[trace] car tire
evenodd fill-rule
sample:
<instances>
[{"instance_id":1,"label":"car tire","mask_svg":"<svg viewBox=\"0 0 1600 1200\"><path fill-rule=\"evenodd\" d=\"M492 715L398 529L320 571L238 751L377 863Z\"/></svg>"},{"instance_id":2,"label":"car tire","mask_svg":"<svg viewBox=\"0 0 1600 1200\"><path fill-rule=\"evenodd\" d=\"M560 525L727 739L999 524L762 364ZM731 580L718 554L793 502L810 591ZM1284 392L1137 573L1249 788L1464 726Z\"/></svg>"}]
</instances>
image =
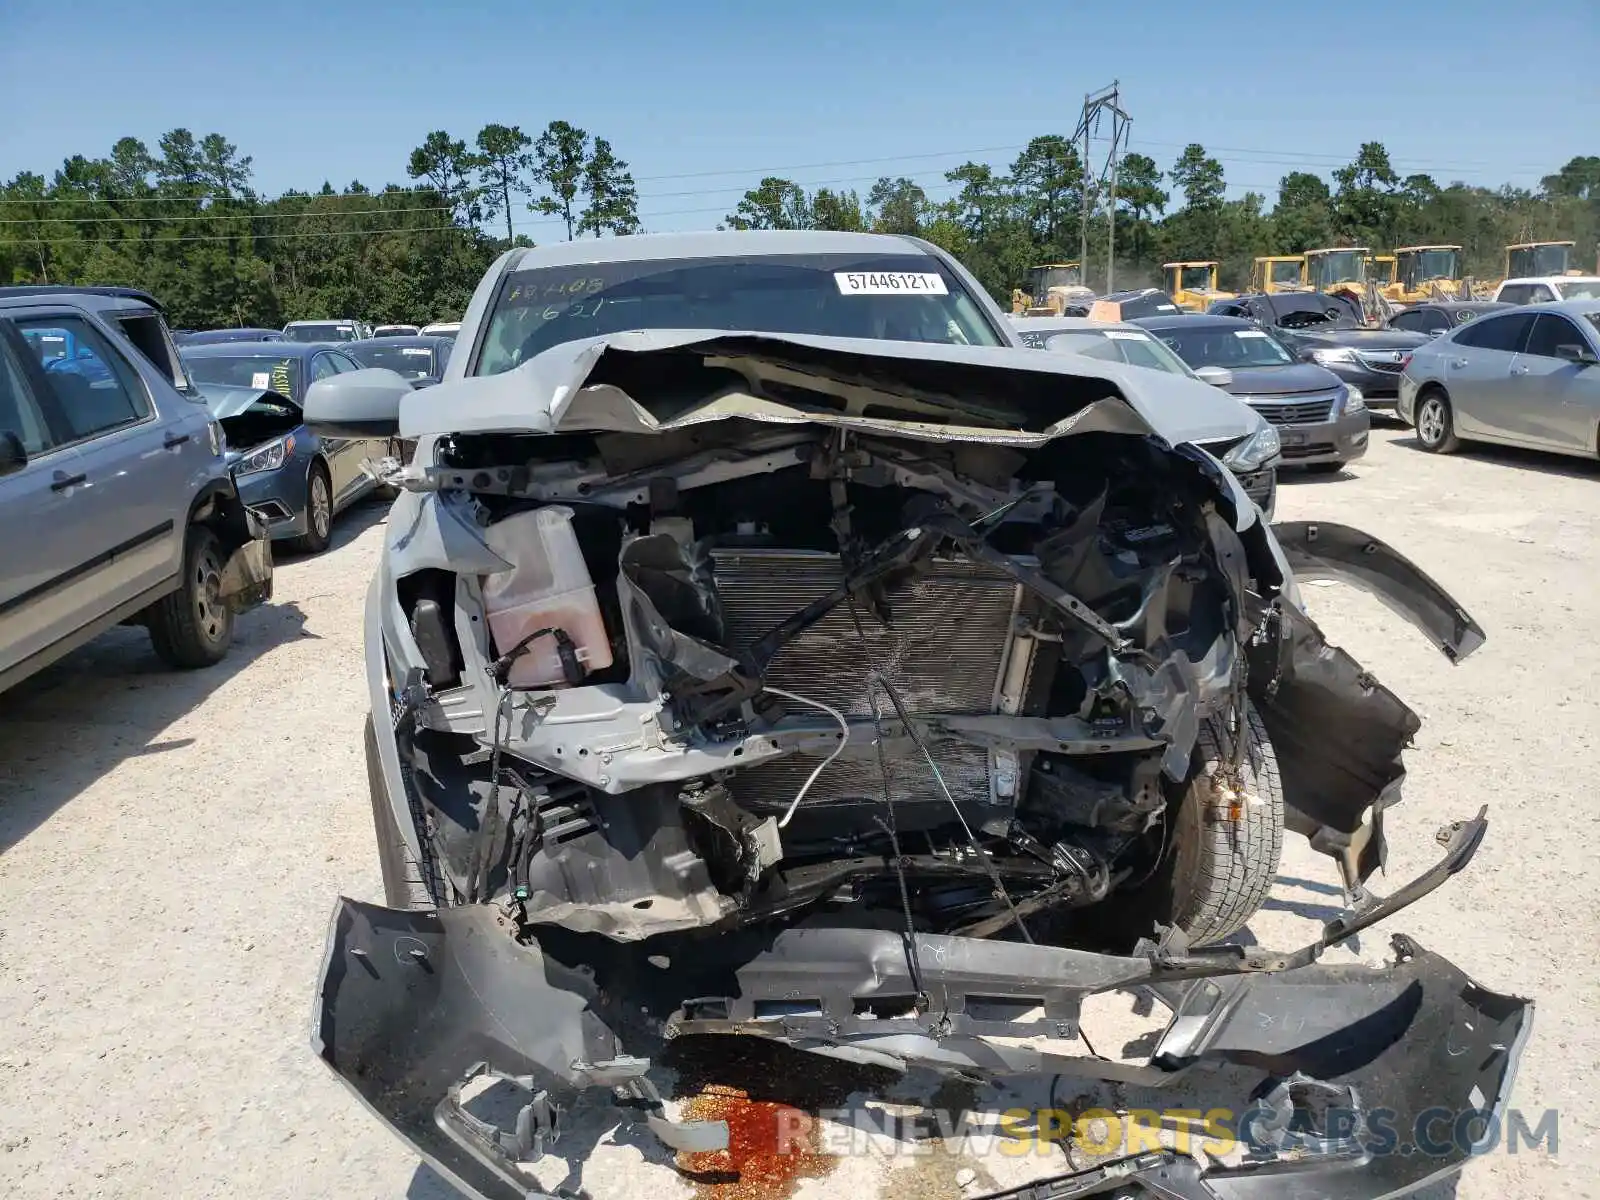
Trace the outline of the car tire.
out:
<instances>
[{"instance_id":1,"label":"car tire","mask_svg":"<svg viewBox=\"0 0 1600 1200\"><path fill-rule=\"evenodd\" d=\"M155 653L165 664L178 669L198 669L219 663L232 643L234 616L220 597L221 577L226 558L216 534L205 525L189 525L186 537L180 586L150 607L146 622Z\"/></svg>"},{"instance_id":2,"label":"car tire","mask_svg":"<svg viewBox=\"0 0 1600 1200\"><path fill-rule=\"evenodd\" d=\"M1178 801L1171 823L1173 848L1168 860L1168 901L1162 922L1183 929L1193 945L1218 942L1241 930L1265 901L1278 871L1284 834L1284 803L1276 757L1264 724L1253 706L1246 700L1245 719L1246 745L1237 780L1228 781L1229 741L1221 718L1210 718L1201 725L1196 753L1197 766Z\"/></svg>"},{"instance_id":3,"label":"car tire","mask_svg":"<svg viewBox=\"0 0 1600 1200\"><path fill-rule=\"evenodd\" d=\"M413 911L430 911L438 907L431 893L424 872L413 856L397 825L384 783L373 718L369 713L364 730L364 744L371 805L381 873L386 903L389 907Z\"/></svg>"},{"instance_id":4,"label":"car tire","mask_svg":"<svg viewBox=\"0 0 1600 1200\"><path fill-rule=\"evenodd\" d=\"M1415 418L1415 425L1418 442L1426 452L1444 454L1453 452L1459 448L1460 443L1454 432L1453 413L1447 396L1442 388L1432 387L1418 397Z\"/></svg>"},{"instance_id":5,"label":"car tire","mask_svg":"<svg viewBox=\"0 0 1600 1200\"><path fill-rule=\"evenodd\" d=\"M313 460L307 475L306 511L307 532L295 539L293 544L296 550L309 554L321 553L327 549L331 541L331 528L333 520L333 500L330 476L326 466L319 460Z\"/></svg>"}]
</instances>

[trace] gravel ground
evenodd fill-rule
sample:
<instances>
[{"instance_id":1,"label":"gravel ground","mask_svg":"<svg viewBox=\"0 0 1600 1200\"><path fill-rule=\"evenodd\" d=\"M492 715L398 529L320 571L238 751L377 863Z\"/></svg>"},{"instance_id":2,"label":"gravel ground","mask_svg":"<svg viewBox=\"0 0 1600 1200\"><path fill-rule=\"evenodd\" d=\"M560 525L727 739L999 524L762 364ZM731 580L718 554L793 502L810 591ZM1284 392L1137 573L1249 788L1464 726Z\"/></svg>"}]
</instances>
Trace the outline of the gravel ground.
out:
<instances>
[{"instance_id":1,"label":"gravel ground","mask_svg":"<svg viewBox=\"0 0 1600 1200\"><path fill-rule=\"evenodd\" d=\"M307 1041L312 987L334 895L382 898L359 746L366 699L360 676L361 599L380 544L383 509L373 506L343 517L332 553L280 564L275 604L242 619L236 652L218 668L181 676L161 671L141 630L117 630L0 698L0 1097L0 1195L23 1198L110 1196L395 1197L436 1200L452 1195L312 1060ZM1486 648L1454 668L1375 601L1340 586L1309 588L1309 602L1333 640L1348 647L1424 716L1404 803L1390 814L1390 887L1437 859L1436 828L1489 804L1493 829L1474 866L1393 923L1495 987L1537 997L1539 1013L1512 1102L1525 1111L1560 1108L1560 1154L1495 1152L1465 1175L1464 1200L1600 1195L1600 1107L1592 1086L1600 1066L1596 904L1580 890L1595 878L1600 822L1591 782L1600 763L1593 696L1600 695L1598 465L1483 449L1444 459L1421 454L1408 431L1379 425L1370 456L1338 479L1288 481L1280 516L1352 522L1400 547L1456 595L1488 631ZM1267 944L1300 940L1336 899L1332 866L1291 838L1278 888L1251 930ZM688 1192L608 1178L639 1159L636 1149L585 1181L597 1195ZM950 1181L907 1176L894 1193L958 1195ZM832 1180L805 1184L801 1196L859 1181L855 1163ZM1383 951L1382 929L1363 938L1364 957Z\"/></svg>"}]
</instances>

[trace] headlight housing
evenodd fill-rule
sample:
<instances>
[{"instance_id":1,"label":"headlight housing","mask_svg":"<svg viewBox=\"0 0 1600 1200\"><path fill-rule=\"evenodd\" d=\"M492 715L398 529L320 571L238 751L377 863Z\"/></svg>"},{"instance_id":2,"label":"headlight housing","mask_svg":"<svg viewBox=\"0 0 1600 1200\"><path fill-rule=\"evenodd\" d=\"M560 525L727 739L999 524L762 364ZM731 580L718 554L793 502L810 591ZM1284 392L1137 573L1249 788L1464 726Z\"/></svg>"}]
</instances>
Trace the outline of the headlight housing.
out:
<instances>
[{"instance_id":1,"label":"headlight housing","mask_svg":"<svg viewBox=\"0 0 1600 1200\"><path fill-rule=\"evenodd\" d=\"M1256 432L1226 454L1223 460L1226 465L1237 471L1254 472L1278 456L1281 451L1281 441L1277 428L1263 420Z\"/></svg>"},{"instance_id":2,"label":"headlight housing","mask_svg":"<svg viewBox=\"0 0 1600 1200\"><path fill-rule=\"evenodd\" d=\"M1353 366L1357 365L1355 350L1347 348L1328 348L1326 349L1313 349L1310 353L1312 360L1319 365L1340 365Z\"/></svg>"},{"instance_id":3,"label":"headlight housing","mask_svg":"<svg viewBox=\"0 0 1600 1200\"><path fill-rule=\"evenodd\" d=\"M257 448L239 460L234 469L235 476L240 476L274 470L281 468L294 448L295 442L291 434Z\"/></svg>"},{"instance_id":4,"label":"headlight housing","mask_svg":"<svg viewBox=\"0 0 1600 1200\"><path fill-rule=\"evenodd\" d=\"M1346 395L1343 405L1343 413L1348 414L1359 412L1365 409L1364 395L1358 387L1346 385Z\"/></svg>"}]
</instances>

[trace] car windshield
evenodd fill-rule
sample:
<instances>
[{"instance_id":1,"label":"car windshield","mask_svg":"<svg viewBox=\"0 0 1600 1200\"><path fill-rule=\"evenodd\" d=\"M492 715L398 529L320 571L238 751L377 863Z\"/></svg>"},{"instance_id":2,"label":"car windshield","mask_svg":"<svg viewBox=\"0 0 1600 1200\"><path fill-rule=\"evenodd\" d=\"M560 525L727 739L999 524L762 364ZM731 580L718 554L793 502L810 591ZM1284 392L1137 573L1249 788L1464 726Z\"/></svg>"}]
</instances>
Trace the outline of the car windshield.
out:
<instances>
[{"instance_id":1,"label":"car windshield","mask_svg":"<svg viewBox=\"0 0 1600 1200\"><path fill-rule=\"evenodd\" d=\"M1360 281L1364 278L1365 252L1358 249L1336 251L1317 256L1310 262L1310 275L1313 286L1323 289L1341 282Z\"/></svg>"},{"instance_id":2,"label":"car windshield","mask_svg":"<svg viewBox=\"0 0 1600 1200\"><path fill-rule=\"evenodd\" d=\"M358 332L352 324L328 322L295 325L288 327L283 335L286 339L297 342L350 341L357 340Z\"/></svg>"},{"instance_id":3,"label":"car windshield","mask_svg":"<svg viewBox=\"0 0 1600 1200\"><path fill-rule=\"evenodd\" d=\"M1211 270L1209 266L1199 266L1181 268L1179 285L1181 290L1192 291L1209 290L1211 286Z\"/></svg>"},{"instance_id":4,"label":"car windshield","mask_svg":"<svg viewBox=\"0 0 1600 1200\"><path fill-rule=\"evenodd\" d=\"M366 367L379 367L393 370L409 379L430 377L437 378L442 375L446 354L441 356L441 361L435 364L435 351L428 347L365 344L351 347L348 352Z\"/></svg>"},{"instance_id":5,"label":"car windshield","mask_svg":"<svg viewBox=\"0 0 1600 1200\"><path fill-rule=\"evenodd\" d=\"M1159 337L1190 367L1196 369L1207 366L1220 366L1231 370L1261 367L1277 367L1291 364L1296 360L1269 333L1256 329L1232 328L1169 329L1160 330Z\"/></svg>"},{"instance_id":6,"label":"car windshield","mask_svg":"<svg viewBox=\"0 0 1600 1200\"><path fill-rule=\"evenodd\" d=\"M1556 287L1563 299L1600 299L1600 281L1592 280L1577 280L1569 282L1557 282Z\"/></svg>"},{"instance_id":7,"label":"car windshield","mask_svg":"<svg viewBox=\"0 0 1600 1200\"><path fill-rule=\"evenodd\" d=\"M962 284L939 260L927 255L832 254L633 261L529 269L510 273L501 284L475 371L479 376L506 372L556 344L617 332L646 329L696 329L788 333L900 341L998 346L1004 344Z\"/></svg>"},{"instance_id":8,"label":"car windshield","mask_svg":"<svg viewBox=\"0 0 1600 1200\"><path fill-rule=\"evenodd\" d=\"M297 399L300 376L298 360L286 357L262 355L240 356L207 356L185 357L184 362L191 379L203 390L208 385L275 391L292 399Z\"/></svg>"},{"instance_id":9,"label":"car windshield","mask_svg":"<svg viewBox=\"0 0 1600 1200\"><path fill-rule=\"evenodd\" d=\"M1103 360L1124 362L1131 365L1194 378L1194 372L1156 336L1139 331L1078 329L1045 334L1049 349L1057 351L1065 351Z\"/></svg>"}]
</instances>

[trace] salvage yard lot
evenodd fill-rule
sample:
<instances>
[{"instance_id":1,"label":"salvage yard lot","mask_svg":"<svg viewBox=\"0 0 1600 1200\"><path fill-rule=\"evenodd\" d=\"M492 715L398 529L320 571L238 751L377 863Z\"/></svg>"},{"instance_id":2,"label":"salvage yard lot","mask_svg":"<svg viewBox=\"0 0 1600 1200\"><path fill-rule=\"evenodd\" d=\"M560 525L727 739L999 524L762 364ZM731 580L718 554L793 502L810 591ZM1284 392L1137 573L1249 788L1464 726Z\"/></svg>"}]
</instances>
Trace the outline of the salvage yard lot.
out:
<instances>
[{"instance_id":1,"label":"salvage yard lot","mask_svg":"<svg viewBox=\"0 0 1600 1200\"><path fill-rule=\"evenodd\" d=\"M0 698L0 1097L0 1193L9 1197L188 1196L441 1198L449 1194L312 1059L307 1042L313 986L334 895L382 899L360 748L362 603L382 537L383 507L369 506L345 518L328 555L280 563L274 604L241 618L236 649L220 666L191 675L165 674L141 631L119 629ZM1369 456L1335 479L1289 478L1280 495L1280 518L1343 521L1385 538L1448 588L1486 628L1487 646L1454 669L1388 610L1342 586L1307 587L1309 607L1327 631L1423 715L1404 802L1389 814L1389 890L1438 859L1437 828L1490 806L1490 835L1471 868L1391 923L1494 988L1534 996L1539 1007L1512 1101L1533 1123L1545 1108L1559 1108L1560 1153L1498 1150L1465 1174L1462 1198L1600 1194L1600 1104L1593 1089L1600 1057L1600 911L1593 897L1599 846L1600 690L1600 464L1476 448L1447 459L1421 453L1409 430L1378 422ZM1332 912L1334 869L1291 836L1279 885L1251 931L1266 944L1298 944ZM598 1200L627 1186L606 1174L585 1181ZM1383 926L1361 939L1364 958L1384 950Z\"/></svg>"}]
</instances>

